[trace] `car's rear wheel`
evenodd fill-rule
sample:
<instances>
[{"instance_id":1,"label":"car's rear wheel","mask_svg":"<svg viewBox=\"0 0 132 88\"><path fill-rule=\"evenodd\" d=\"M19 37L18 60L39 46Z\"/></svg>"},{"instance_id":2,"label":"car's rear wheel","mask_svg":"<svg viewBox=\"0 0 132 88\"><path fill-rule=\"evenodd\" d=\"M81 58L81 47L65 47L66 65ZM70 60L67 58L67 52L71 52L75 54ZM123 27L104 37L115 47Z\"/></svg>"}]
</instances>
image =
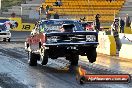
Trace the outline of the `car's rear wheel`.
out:
<instances>
[{"instance_id":1,"label":"car's rear wheel","mask_svg":"<svg viewBox=\"0 0 132 88\"><path fill-rule=\"evenodd\" d=\"M97 54L96 49L97 48L93 48L89 49L87 53L87 57L90 63L92 63L96 61Z\"/></svg>"},{"instance_id":2,"label":"car's rear wheel","mask_svg":"<svg viewBox=\"0 0 132 88\"><path fill-rule=\"evenodd\" d=\"M28 52L28 60L29 66L37 66L37 63L38 55L34 53L30 52Z\"/></svg>"},{"instance_id":3,"label":"car's rear wheel","mask_svg":"<svg viewBox=\"0 0 132 88\"><path fill-rule=\"evenodd\" d=\"M78 66L79 55L71 54L71 55L67 57L70 61L71 62L70 65L73 66Z\"/></svg>"},{"instance_id":4,"label":"car's rear wheel","mask_svg":"<svg viewBox=\"0 0 132 88\"><path fill-rule=\"evenodd\" d=\"M41 57L40 60L42 65L46 65L48 62L48 54L46 50L42 49L41 50L41 55L40 53Z\"/></svg>"},{"instance_id":5,"label":"car's rear wheel","mask_svg":"<svg viewBox=\"0 0 132 88\"><path fill-rule=\"evenodd\" d=\"M44 65L46 65L48 62L48 57L46 56L44 56L41 64Z\"/></svg>"}]
</instances>

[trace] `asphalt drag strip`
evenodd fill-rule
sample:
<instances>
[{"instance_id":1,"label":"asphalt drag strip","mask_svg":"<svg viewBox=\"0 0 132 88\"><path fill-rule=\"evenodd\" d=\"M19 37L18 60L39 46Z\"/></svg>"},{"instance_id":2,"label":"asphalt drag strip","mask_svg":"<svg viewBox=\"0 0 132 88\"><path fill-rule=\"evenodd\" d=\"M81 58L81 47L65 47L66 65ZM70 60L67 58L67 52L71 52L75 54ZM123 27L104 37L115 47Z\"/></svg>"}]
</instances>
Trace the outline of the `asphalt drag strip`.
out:
<instances>
[{"instance_id":1,"label":"asphalt drag strip","mask_svg":"<svg viewBox=\"0 0 132 88\"><path fill-rule=\"evenodd\" d=\"M76 78L76 74L73 72L69 72L68 68L69 62L63 59L64 58L60 58L57 60L49 60L48 65L44 66L40 65L40 63L38 63L38 66L34 67L30 67L27 62L27 54L24 49L24 43L6 43L4 44L0 44L0 74L5 73L3 74L7 74L7 77L12 78L10 79L15 80L14 83L14 85L17 81L19 85L19 82L23 87L33 88L130 88L132 87L132 83L126 84L106 84L102 83L98 84L89 84L81 85L77 83ZM109 68L104 68L106 67L98 64L93 64L84 62L80 60L79 63L79 65L86 69L89 73L90 74L110 74L108 73L115 74L123 74L124 72L117 71ZM0 86L4 88L5 85L1 85L0 83ZM5 82L6 82L6 80L2 81ZM13 84L9 84L9 86L11 85ZM17 88L19 87L15 87L13 88ZM6 76L5 77L6 79ZM1 78L2 80L2 77Z\"/></svg>"},{"instance_id":2,"label":"asphalt drag strip","mask_svg":"<svg viewBox=\"0 0 132 88\"><path fill-rule=\"evenodd\" d=\"M5 73L0 73L0 88L29 88L27 86L23 84L18 82L19 81L9 75Z\"/></svg>"}]
</instances>

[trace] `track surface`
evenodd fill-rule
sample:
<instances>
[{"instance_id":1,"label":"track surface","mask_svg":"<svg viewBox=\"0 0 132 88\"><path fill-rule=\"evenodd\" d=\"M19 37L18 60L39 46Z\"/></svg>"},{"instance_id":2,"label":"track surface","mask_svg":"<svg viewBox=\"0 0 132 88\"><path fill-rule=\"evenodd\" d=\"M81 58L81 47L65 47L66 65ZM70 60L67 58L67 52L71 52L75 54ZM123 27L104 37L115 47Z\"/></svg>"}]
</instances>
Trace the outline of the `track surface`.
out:
<instances>
[{"instance_id":1,"label":"track surface","mask_svg":"<svg viewBox=\"0 0 132 88\"><path fill-rule=\"evenodd\" d=\"M44 66L41 66L38 61L38 66L34 67L30 67L27 62L27 54L24 49L24 42L22 42L18 41L18 42L15 41L10 43L6 42L0 42L0 88L132 88L132 82L128 84L108 84L104 83L96 84L87 84L81 85L77 83L76 79L76 75L74 71L70 72L68 69L69 62L62 58L60 58L57 60L49 60L48 65ZM89 63L86 57L80 57L79 64L80 65L87 70L88 73L99 74L132 74L132 62L130 61L120 60L120 58L116 57L112 57L100 54L98 54L98 57L96 63L92 63L94 64ZM16 40L17 37L19 41L21 38L22 40L21 41L25 40L25 37L30 33L13 32L12 40Z\"/></svg>"}]
</instances>

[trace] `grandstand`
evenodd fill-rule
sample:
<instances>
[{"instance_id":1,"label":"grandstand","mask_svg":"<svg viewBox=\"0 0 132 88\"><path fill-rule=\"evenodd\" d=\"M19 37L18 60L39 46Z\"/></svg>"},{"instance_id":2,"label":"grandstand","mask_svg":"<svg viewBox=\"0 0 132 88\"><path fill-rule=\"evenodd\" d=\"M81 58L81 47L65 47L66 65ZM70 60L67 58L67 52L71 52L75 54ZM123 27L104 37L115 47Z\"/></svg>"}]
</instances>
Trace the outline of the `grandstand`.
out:
<instances>
[{"instance_id":1,"label":"grandstand","mask_svg":"<svg viewBox=\"0 0 132 88\"><path fill-rule=\"evenodd\" d=\"M43 6L45 9L46 5L49 5L53 7L54 12L58 12L59 15L63 16L67 16L71 17L75 19L80 19L80 17L86 17L86 19L91 21L95 19L95 15L98 14L102 15L101 16L100 20L102 21L100 22L112 22L115 16L116 16L120 13L119 12L124 4L125 2L125 0L114 0L111 2L110 2L106 0L61 0L62 2L62 6L58 7L60 6L53 6L53 3L57 1L55 0L45 0L44 4L43 2Z\"/></svg>"},{"instance_id":2,"label":"grandstand","mask_svg":"<svg viewBox=\"0 0 132 88\"><path fill-rule=\"evenodd\" d=\"M95 15L98 14L102 15L101 16L100 20L102 21L100 22L110 23L110 25L114 18L114 16L125 16L126 13L128 13L131 18L132 16L131 12L132 8L132 0L113 0L112 2L108 2L108 0L61 0L62 2L62 6L53 6L53 3L57 1L58 0L25 0L26 2L26 4L21 4L20 6L16 5L13 5L10 9L9 7L8 11L2 12L2 14L9 14L9 17L11 13L14 12L17 14L15 15L21 15L21 6L22 8L22 15L25 17L29 17L30 13L29 12L33 11L35 12L37 7L38 9L39 7L40 6L42 1L44 2L42 3L44 8L47 6L45 5L50 5L52 6L54 11L52 13L58 12L58 13L62 18L66 18L79 19L85 17L86 17L87 20L92 21L95 19ZM22 1L24 0L20 0L18 1Z\"/></svg>"}]
</instances>

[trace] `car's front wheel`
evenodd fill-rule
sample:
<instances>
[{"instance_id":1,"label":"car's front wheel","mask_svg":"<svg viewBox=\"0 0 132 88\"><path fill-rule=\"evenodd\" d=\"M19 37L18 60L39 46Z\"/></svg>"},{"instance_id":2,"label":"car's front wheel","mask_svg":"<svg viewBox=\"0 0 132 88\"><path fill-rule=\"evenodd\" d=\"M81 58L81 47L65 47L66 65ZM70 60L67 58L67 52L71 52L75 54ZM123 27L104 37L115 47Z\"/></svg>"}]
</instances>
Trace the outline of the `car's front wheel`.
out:
<instances>
[{"instance_id":1,"label":"car's front wheel","mask_svg":"<svg viewBox=\"0 0 132 88\"><path fill-rule=\"evenodd\" d=\"M39 57L40 56L36 54L31 52L28 52L28 60L29 66L37 66L37 60Z\"/></svg>"},{"instance_id":2,"label":"car's front wheel","mask_svg":"<svg viewBox=\"0 0 132 88\"><path fill-rule=\"evenodd\" d=\"M96 49L97 48L91 48L91 49L87 51L87 57L90 63L92 63L96 61L97 54Z\"/></svg>"}]
</instances>

